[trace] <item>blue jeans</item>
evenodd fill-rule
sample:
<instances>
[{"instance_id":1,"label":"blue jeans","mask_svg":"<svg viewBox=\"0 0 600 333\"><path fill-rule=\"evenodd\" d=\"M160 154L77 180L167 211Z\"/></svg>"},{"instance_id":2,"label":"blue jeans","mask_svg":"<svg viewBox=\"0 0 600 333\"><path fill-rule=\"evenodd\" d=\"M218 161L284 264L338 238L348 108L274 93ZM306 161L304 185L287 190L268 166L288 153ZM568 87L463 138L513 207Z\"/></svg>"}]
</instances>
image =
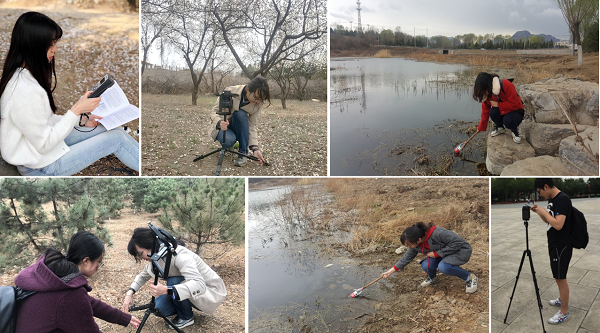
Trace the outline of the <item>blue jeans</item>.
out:
<instances>
[{"instance_id":1,"label":"blue jeans","mask_svg":"<svg viewBox=\"0 0 600 333\"><path fill-rule=\"evenodd\" d=\"M229 122L228 128L225 135L226 142L223 142L223 131L220 130L217 136L217 140L226 148L230 148L234 145L236 141L239 141L239 152L242 153L247 154L247 150L249 138L249 124L248 115L244 110L239 110L234 112Z\"/></svg>"},{"instance_id":2,"label":"blue jeans","mask_svg":"<svg viewBox=\"0 0 600 333\"><path fill-rule=\"evenodd\" d=\"M421 262L422 269L426 272L431 279L434 279L436 275L436 269L439 269L440 272L447 275L456 276L466 281L469 279L470 273L465 270L459 266L456 266L445 263L441 257L436 258L432 258L428 257Z\"/></svg>"},{"instance_id":3,"label":"blue jeans","mask_svg":"<svg viewBox=\"0 0 600 333\"><path fill-rule=\"evenodd\" d=\"M506 114L502 116L498 107L492 107L490 111L490 117L495 124L499 128L504 127L510 130L518 136L518 127L521 123L523 119L524 115L523 113L517 111L513 111Z\"/></svg>"},{"instance_id":4,"label":"blue jeans","mask_svg":"<svg viewBox=\"0 0 600 333\"><path fill-rule=\"evenodd\" d=\"M193 316L193 312L192 308L193 304L188 300L179 301L173 300L171 296L167 295L162 295L156 298L155 307L161 310L162 313L166 316L171 316L175 314L182 320L190 320ZM175 276L173 277L169 277L167 281L167 286L173 286L178 284L185 280L185 278L181 276Z\"/></svg>"},{"instance_id":5,"label":"blue jeans","mask_svg":"<svg viewBox=\"0 0 600 333\"><path fill-rule=\"evenodd\" d=\"M65 139L64 142L71 150L54 162L47 166L39 169L33 169L22 166L17 167L20 174L24 176L61 176L72 175L86 168L101 158L114 153L119 160L128 167L139 172L139 143L130 135L125 132L122 128L118 127L112 130L108 131L100 124L94 129L83 127L76 127L83 132L73 129Z\"/></svg>"}]
</instances>

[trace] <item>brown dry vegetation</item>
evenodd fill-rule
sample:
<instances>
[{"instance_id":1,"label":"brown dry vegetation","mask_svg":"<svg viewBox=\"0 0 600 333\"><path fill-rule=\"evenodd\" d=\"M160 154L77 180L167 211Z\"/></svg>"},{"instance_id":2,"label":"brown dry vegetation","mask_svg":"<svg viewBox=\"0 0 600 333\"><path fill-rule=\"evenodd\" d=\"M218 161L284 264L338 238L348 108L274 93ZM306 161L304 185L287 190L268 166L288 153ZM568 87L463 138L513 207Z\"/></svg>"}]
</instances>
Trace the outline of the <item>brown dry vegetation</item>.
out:
<instances>
[{"instance_id":1,"label":"brown dry vegetation","mask_svg":"<svg viewBox=\"0 0 600 333\"><path fill-rule=\"evenodd\" d=\"M103 261L105 265L89 280L89 284L93 289L89 294L116 308L121 308L124 295L136 275L141 271L143 264L136 264L126 249L133 230L138 227L145 227L148 220L156 221L157 215L139 211L135 216L132 209L128 208L122 210L120 217L106 221L105 227L109 230L113 246L107 247ZM214 315L206 315L194 309L195 325L185 328L185 332L221 332L225 333L245 331L245 250L242 245L215 260L205 260L219 275L224 280L228 293L227 297ZM151 315L142 332L174 332L166 328L163 320ZM132 332L131 327L124 327L95 319L102 332ZM13 279L23 267L14 267L0 276L0 285L14 285ZM213 246L209 245L201 249L201 258L210 258L221 252L222 248L218 245ZM151 297L148 293L146 288L142 288L134 297L135 305L141 305L150 301ZM132 314L141 320L144 314L142 310ZM38 258L31 258L31 263L35 262Z\"/></svg>"},{"instance_id":2,"label":"brown dry vegetation","mask_svg":"<svg viewBox=\"0 0 600 333\"><path fill-rule=\"evenodd\" d=\"M0 59L4 60L10 45L11 32L18 17L25 12L32 10L41 11L59 24L63 30L63 36L57 46L56 59L57 86L53 94L58 109L56 113L63 114L90 88L106 73L112 73L131 104L139 106L138 61L139 17L138 13L119 13L107 8L102 8L91 10L76 9L57 4L48 8L31 6L31 3L1 3L0 10L0 39L6 42L0 44ZM78 175L95 176L107 166L124 167L117 159L102 159L81 171ZM139 129L139 120L135 120L126 124L133 130ZM107 171L99 175L110 175Z\"/></svg>"},{"instance_id":3,"label":"brown dry vegetation","mask_svg":"<svg viewBox=\"0 0 600 333\"><path fill-rule=\"evenodd\" d=\"M440 54L437 50L406 47L397 47L386 49L392 57L411 58L420 61L466 64L475 67L515 69L515 81L519 84L526 84L536 82L544 78L553 77L559 73L570 77L578 77L585 81L599 82L599 53L583 53L583 66L577 66L577 56L563 55L518 55L515 50L454 50L454 54ZM354 50L331 50L331 57L375 57L380 50L379 48L370 48Z\"/></svg>"},{"instance_id":4,"label":"brown dry vegetation","mask_svg":"<svg viewBox=\"0 0 600 333\"><path fill-rule=\"evenodd\" d=\"M190 105L191 96L185 95L155 95L143 93L143 115L142 174L146 176L161 175L185 176L214 175L218 160L218 153L197 162L192 162L195 157L209 152L220 147L219 143L208 138L207 127L210 122L209 113L217 97L202 96L198 98L198 105L194 106ZM299 175L308 176L327 175L327 105L325 101L320 102L287 100L287 109L282 109L279 101L272 98L272 105L261 109L258 124L259 147L270 166L262 166L250 160L244 167L233 167L233 162L237 156L227 154L222 164L221 175L234 176L248 176L261 175L268 176Z\"/></svg>"},{"instance_id":5,"label":"brown dry vegetation","mask_svg":"<svg viewBox=\"0 0 600 333\"><path fill-rule=\"evenodd\" d=\"M462 267L479 277L478 292L466 295L464 282L458 278L441 276L439 283L427 288L418 288L425 276L418 262L424 257L420 255L402 271L393 275L390 279L395 285L390 292L394 294L382 303L376 314L370 315L361 332L437 332L450 330L454 331L475 332L488 331L489 269L488 181L484 179L448 179L401 178L367 179L314 178L298 180L297 185L320 183L335 197L322 211L316 202L323 202L323 198L314 187L296 187L289 191L279 205L284 219L296 219L309 222L305 226L315 229L336 228L350 231L351 239L347 242L336 239L330 239L322 243L324 254L335 248L346 249L356 258L362 261L366 269L372 269L375 264L382 272L390 268L400 257L393 251L400 246L401 231L417 222L431 223L452 230L469 242L473 249L471 260ZM250 188L259 188L262 182L258 181Z\"/></svg>"}]
</instances>

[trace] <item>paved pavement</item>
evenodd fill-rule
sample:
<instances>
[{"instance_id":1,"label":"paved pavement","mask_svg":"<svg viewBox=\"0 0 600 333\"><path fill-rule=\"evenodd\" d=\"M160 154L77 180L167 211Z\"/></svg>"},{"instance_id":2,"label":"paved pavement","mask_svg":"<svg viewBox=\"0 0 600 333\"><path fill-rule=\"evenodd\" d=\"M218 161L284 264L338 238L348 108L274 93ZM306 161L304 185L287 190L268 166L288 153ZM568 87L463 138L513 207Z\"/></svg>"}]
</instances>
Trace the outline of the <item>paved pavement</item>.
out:
<instances>
[{"instance_id":1,"label":"paved pavement","mask_svg":"<svg viewBox=\"0 0 600 333\"><path fill-rule=\"evenodd\" d=\"M543 307L542 312L545 328L548 333L568 332L579 333L600 332L600 198L573 199L573 205L585 214L588 225L590 241L586 249L574 249L567 277L570 291L569 312L569 320L558 325L549 325L548 320L560 309L548 304L548 300L558 298L558 289L552 276L547 248L546 226L536 214L532 212L529 224L529 246L531 251L535 273ZM525 239L525 229L521 214L522 204L507 204L503 205L492 205L491 216L491 333L542 332L542 326L529 261L526 256L508 316L505 325L504 320L520 262L526 246ZM539 205L545 207L548 202L540 200Z\"/></svg>"}]
</instances>

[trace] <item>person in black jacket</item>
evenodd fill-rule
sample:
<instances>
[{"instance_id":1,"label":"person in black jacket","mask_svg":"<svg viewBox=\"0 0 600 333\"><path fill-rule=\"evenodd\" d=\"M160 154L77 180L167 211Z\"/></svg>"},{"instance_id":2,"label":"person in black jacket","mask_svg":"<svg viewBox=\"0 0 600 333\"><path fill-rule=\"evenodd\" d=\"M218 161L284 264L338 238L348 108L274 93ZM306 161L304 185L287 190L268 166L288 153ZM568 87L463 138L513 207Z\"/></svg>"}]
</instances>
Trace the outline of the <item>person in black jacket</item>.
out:
<instances>
[{"instance_id":1,"label":"person in black jacket","mask_svg":"<svg viewBox=\"0 0 600 333\"><path fill-rule=\"evenodd\" d=\"M548 178L537 178L534 182L534 188L540 195L548 200L546 211L535 204L530 209L539 215L543 222L547 223L547 235L551 269L559 290L559 298L549 301L551 305L560 307L560 310L552 317L547 321L551 324L558 324L568 320L569 313L568 309L569 295L569 287L567 281L567 273L573 250L569 236L570 229L569 216L572 206L571 200L567 195L556 188L552 179Z\"/></svg>"},{"instance_id":2,"label":"person in black jacket","mask_svg":"<svg viewBox=\"0 0 600 333\"><path fill-rule=\"evenodd\" d=\"M466 282L466 293L474 293L477 289L477 277L473 274L466 271L460 266L468 262L471 256L472 249L468 242L453 232L449 230L436 226L431 223L429 225L419 222L410 227L406 228L401 235L401 241L408 249L403 257L389 270L381 274L383 278L387 278L393 273L404 268L408 264L412 261L419 252L428 257L420 262L422 268L428 275L427 279L420 285L425 287L437 282L436 277L436 269L444 274L458 277Z\"/></svg>"}]
</instances>

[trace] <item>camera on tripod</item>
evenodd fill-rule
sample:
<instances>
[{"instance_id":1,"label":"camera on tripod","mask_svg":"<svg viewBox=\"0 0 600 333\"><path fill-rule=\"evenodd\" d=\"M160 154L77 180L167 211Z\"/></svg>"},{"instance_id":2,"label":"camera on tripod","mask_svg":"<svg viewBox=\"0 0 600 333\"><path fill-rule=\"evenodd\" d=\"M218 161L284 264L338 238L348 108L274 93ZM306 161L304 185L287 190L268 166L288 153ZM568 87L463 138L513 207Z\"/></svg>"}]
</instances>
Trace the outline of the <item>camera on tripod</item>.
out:
<instances>
[{"instance_id":1,"label":"camera on tripod","mask_svg":"<svg viewBox=\"0 0 600 333\"><path fill-rule=\"evenodd\" d=\"M228 115L232 113L233 107L233 98L239 96L239 94L235 94L225 90L219 95L219 109L216 114L223 115Z\"/></svg>"},{"instance_id":2,"label":"camera on tripod","mask_svg":"<svg viewBox=\"0 0 600 333\"><path fill-rule=\"evenodd\" d=\"M535 203L535 201L531 200L531 201L528 199L526 204L522 207L522 218L524 221L528 221L530 218L530 212L531 208Z\"/></svg>"}]
</instances>

